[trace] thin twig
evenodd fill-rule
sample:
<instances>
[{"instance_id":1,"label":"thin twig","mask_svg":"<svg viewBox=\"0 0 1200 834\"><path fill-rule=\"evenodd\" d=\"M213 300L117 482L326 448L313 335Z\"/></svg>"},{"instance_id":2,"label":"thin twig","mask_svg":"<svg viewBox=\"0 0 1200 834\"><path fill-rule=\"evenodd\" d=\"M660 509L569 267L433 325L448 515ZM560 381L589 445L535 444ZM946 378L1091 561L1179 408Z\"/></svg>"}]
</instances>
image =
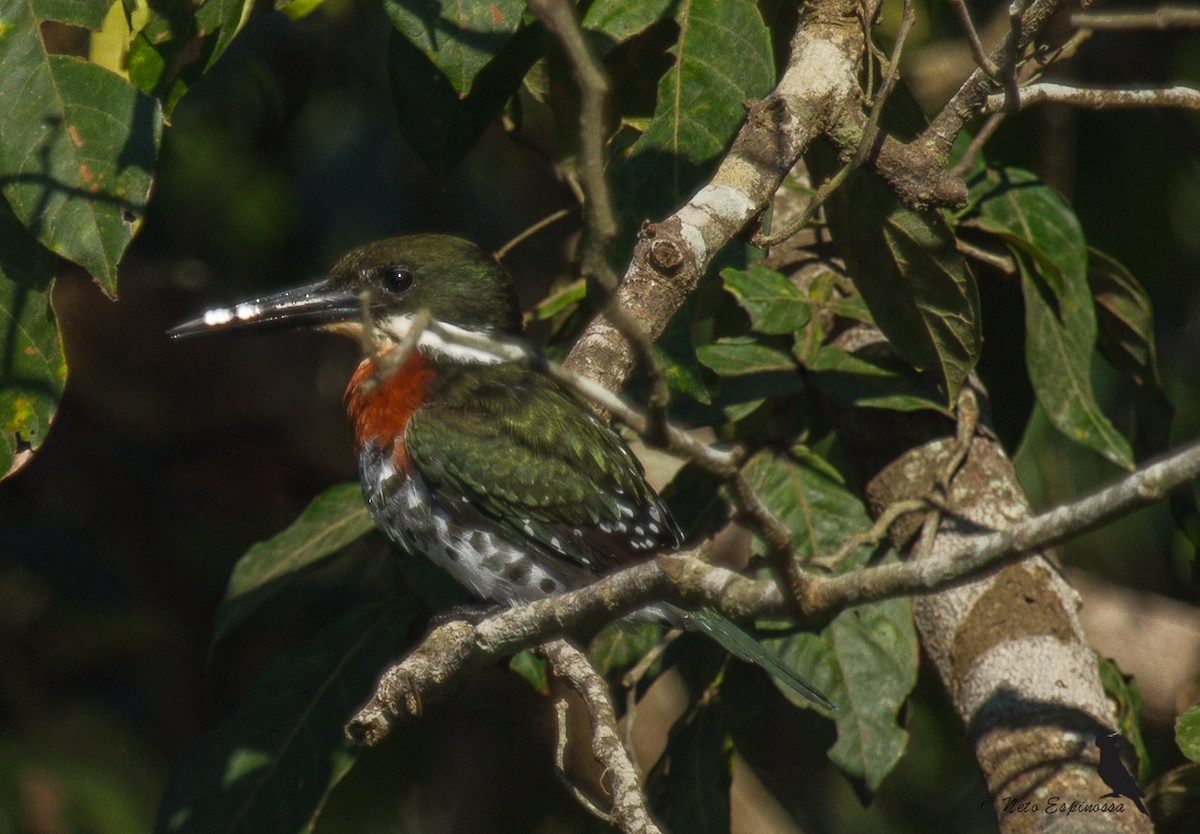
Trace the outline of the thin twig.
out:
<instances>
[{"instance_id":1,"label":"thin twig","mask_svg":"<svg viewBox=\"0 0 1200 834\"><path fill-rule=\"evenodd\" d=\"M648 399L649 428L652 436L662 438L670 393L653 348L653 340L643 323L621 305L617 292L619 281L610 260L618 229L616 214L606 174L606 132L604 118L609 83L605 71L587 43L573 7L564 0L530 0L529 7L559 43L573 71L580 93L580 175L584 196L585 216L589 234L585 235L581 264L584 275L594 277L603 295L601 311L634 348L639 365L645 374L650 392Z\"/></svg>"},{"instance_id":2,"label":"thin twig","mask_svg":"<svg viewBox=\"0 0 1200 834\"><path fill-rule=\"evenodd\" d=\"M513 248L552 224L573 214L578 208L573 206L568 206L553 212L532 224L512 238L493 253L494 259L501 261Z\"/></svg>"},{"instance_id":3,"label":"thin twig","mask_svg":"<svg viewBox=\"0 0 1200 834\"><path fill-rule=\"evenodd\" d=\"M915 21L911 0L904 0L903 13L891 55L887 62L887 69L882 82L873 99L872 106L860 141L851 159L819 187L817 191L800 212L781 231L768 235L756 235L752 242L757 246L769 247L787 240L811 222L819 209L834 191L842 185L849 175L865 162L875 147L879 136L879 123L886 100L892 92L899 77L899 60L908 36Z\"/></svg>"},{"instance_id":4,"label":"thin twig","mask_svg":"<svg viewBox=\"0 0 1200 834\"><path fill-rule=\"evenodd\" d=\"M556 724L555 772L559 781L587 811L604 822L612 824L612 815L600 809L567 775L565 758L568 739L568 714L569 706L566 698L560 698L555 702Z\"/></svg>"},{"instance_id":5,"label":"thin twig","mask_svg":"<svg viewBox=\"0 0 1200 834\"><path fill-rule=\"evenodd\" d=\"M1073 26L1097 30L1175 29L1200 28L1200 9L1193 7L1164 6L1154 10L1144 11L1123 10L1106 12L1079 11L1071 14L1070 21Z\"/></svg>"},{"instance_id":6,"label":"thin twig","mask_svg":"<svg viewBox=\"0 0 1200 834\"><path fill-rule=\"evenodd\" d=\"M959 18L973 55L978 66L994 79L1000 79L1000 69L993 60L987 55L979 34L964 0L949 0Z\"/></svg>"},{"instance_id":7,"label":"thin twig","mask_svg":"<svg viewBox=\"0 0 1200 834\"><path fill-rule=\"evenodd\" d=\"M1021 87L1016 96L1001 94L988 96L985 101L985 109L989 112L1011 112L1044 102L1051 102L1097 110L1129 108L1167 108L1200 109L1200 90L1182 86L1146 89L1111 89L1083 88L1053 83L1038 83Z\"/></svg>"},{"instance_id":8,"label":"thin twig","mask_svg":"<svg viewBox=\"0 0 1200 834\"><path fill-rule=\"evenodd\" d=\"M548 662L553 674L577 692L586 706L592 725L591 745L593 753L609 778L612 792L612 807L608 820L626 834L662 834L651 817L636 765L620 738L615 714L606 681L595 669L581 651L564 640L552 640L539 649Z\"/></svg>"}]
</instances>

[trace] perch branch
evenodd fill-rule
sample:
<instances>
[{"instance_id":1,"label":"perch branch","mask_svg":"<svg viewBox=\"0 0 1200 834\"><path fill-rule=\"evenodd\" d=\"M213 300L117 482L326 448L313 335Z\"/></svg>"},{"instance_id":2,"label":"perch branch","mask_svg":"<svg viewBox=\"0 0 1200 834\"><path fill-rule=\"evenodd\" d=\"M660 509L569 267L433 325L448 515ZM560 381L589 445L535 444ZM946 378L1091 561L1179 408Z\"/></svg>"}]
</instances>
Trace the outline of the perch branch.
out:
<instances>
[{"instance_id":1,"label":"perch branch","mask_svg":"<svg viewBox=\"0 0 1200 834\"><path fill-rule=\"evenodd\" d=\"M992 113L1017 111L1036 104L1050 102L1097 110L1110 109L1160 107L1191 109L1200 109L1200 90L1182 86L1146 89L1114 89L1084 88L1046 82L1028 85L1020 88L1014 96L1006 93L989 95L985 102L985 110Z\"/></svg>"}]
</instances>

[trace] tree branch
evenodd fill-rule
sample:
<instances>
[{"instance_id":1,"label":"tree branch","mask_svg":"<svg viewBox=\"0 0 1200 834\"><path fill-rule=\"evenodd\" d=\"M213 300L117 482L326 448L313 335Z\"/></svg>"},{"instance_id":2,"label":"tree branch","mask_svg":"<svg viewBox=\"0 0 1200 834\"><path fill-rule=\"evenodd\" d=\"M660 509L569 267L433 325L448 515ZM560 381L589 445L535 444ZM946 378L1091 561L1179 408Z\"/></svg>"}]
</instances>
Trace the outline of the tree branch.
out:
<instances>
[{"instance_id":1,"label":"tree branch","mask_svg":"<svg viewBox=\"0 0 1200 834\"><path fill-rule=\"evenodd\" d=\"M1020 88L1015 96L1005 93L989 95L985 102L985 110L992 113L1013 112L1044 102L1057 103L1098 110L1109 109L1164 107L1191 109L1200 109L1200 90L1182 86L1148 89L1111 89L1083 88L1047 82L1028 85Z\"/></svg>"}]
</instances>

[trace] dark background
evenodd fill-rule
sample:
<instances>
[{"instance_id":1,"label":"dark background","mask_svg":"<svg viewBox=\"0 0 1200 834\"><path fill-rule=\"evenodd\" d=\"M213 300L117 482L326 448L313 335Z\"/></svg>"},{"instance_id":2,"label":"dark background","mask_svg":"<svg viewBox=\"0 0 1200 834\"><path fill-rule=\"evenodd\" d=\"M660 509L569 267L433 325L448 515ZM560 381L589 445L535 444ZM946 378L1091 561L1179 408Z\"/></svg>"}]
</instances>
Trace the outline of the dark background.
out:
<instances>
[{"instance_id":1,"label":"dark background","mask_svg":"<svg viewBox=\"0 0 1200 834\"><path fill-rule=\"evenodd\" d=\"M196 740L230 714L267 657L300 643L357 594L368 595L382 541L373 536L342 563L317 573L210 652L212 616L234 563L250 544L282 530L324 487L355 478L355 462L341 404L343 386L358 358L355 344L328 336L296 334L172 344L163 334L170 325L209 306L316 278L345 249L380 237L423 229L459 233L493 249L573 198L540 150L495 128L444 181L433 178L399 139L383 61L388 23L371 3L341 3L298 23L270 14L240 35L214 71L193 87L173 116L145 226L122 264L119 301L110 301L82 272L64 269L54 293L71 375L52 433L29 466L0 485L0 766L18 750L44 760L45 785L22 784L23 797L45 795L45 814L30 832L147 831L171 767ZM987 151L992 160L1032 167L1072 199L1091 243L1127 264L1154 299L1165 385L1178 411L1176 442L1196 435L1200 356L1200 118L1175 112L1085 113L1044 107L1009 119ZM497 668L367 759L331 802L320 831L576 831L584 818L550 774L552 729L545 700L514 675ZM834 773L815 770L807 789L823 798L828 831L869 824L897 831L937 830L983 797L937 688L924 683L910 715L914 749L867 813ZM1183 598L1180 565L1191 553L1163 508L1154 508L1064 549L1119 582ZM1097 37L1070 66L1079 81L1161 83L1200 80L1200 35L1154 33ZM1110 466L1059 439L1036 416L1016 458L1035 506L1063 499L1117 475ZM528 308L565 269L577 214L520 244L507 259ZM1030 409L1022 368L992 368L987 381L994 397L1020 415ZM1019 331L1020 309L984 288L990 347ZM1129 417L1114 375L1097 362L1097 387L1118 422ZM1151 727L1156 771L1174 764L1167 726ZM0 772L0 832L27 830L8 815L10 780ZM910 60L939 33L954 35L953 23L939 22L917 37ZM88 798L64 807L62 795Z\"/></svg>"}]
</instances>

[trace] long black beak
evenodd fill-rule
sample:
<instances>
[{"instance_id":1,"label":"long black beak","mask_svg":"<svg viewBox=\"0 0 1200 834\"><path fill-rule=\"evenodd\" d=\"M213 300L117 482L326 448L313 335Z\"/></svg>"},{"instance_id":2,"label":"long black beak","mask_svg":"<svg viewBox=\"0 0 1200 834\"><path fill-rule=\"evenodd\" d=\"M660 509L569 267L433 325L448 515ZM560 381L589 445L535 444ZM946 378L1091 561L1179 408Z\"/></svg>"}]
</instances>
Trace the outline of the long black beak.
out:
<instances>
[{"instance_id":1,"label":"long black beak","mask_svg":"<svg viewBox=\"0 0 1200 834\"><path fill-rule=\"evenodd\" d=\"M327 280L310 285L287 290L225 308L210 309L201 316L184 322L168 330L168 335L174 339L216 333L258 333L271 330L330 325L356 320L362 316L361 298L351 292L331 287Z\"/></svg>"}]
</instances>

